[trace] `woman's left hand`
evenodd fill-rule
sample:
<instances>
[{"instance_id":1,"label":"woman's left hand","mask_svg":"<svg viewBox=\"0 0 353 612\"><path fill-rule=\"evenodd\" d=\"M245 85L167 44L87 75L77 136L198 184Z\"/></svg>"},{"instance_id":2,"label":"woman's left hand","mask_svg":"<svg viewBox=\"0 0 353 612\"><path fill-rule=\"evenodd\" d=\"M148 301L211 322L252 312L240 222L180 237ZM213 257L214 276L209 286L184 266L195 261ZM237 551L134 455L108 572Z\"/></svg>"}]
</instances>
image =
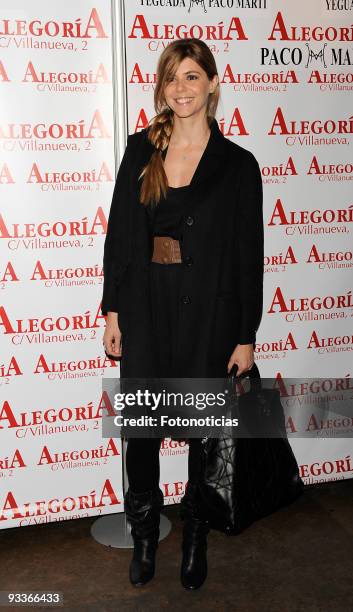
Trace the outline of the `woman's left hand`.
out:
<instances>
[{"instance_id":1,"label":"woman's left hand","mask_svg":"<svg viewBox=\"0 0 353 612\"><path fill-rule=\"evenodd\" d=\"M253 344L247 344L243 345L239 343L234 350L229 360L227 367L228 374L235 363L238 367L236 376L240 376L244 371L250 370L254 363L254 351Z\"/></svg>"}]
</instances>

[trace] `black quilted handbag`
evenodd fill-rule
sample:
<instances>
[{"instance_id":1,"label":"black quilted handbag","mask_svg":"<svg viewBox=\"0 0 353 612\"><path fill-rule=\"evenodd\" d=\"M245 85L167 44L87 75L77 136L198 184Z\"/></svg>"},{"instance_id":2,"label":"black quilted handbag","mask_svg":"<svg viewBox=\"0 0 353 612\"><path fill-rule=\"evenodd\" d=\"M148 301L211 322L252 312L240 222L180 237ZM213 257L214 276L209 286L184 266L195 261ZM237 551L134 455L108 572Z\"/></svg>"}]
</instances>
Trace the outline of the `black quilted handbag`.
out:
<instances>
[{"instance_id":1,"label":"black quilted handbag","mask_svg":"<svg viewBox=\"0 0 353 612\"><path fill-rule=\"evenodd\" d=\"M200 502L203 514L209 521L211 527L231 535L236 535L257 520L292 502L304 492L304 484L300 477L298 465L286 435L283 410L278 389L262 389L259 371L255 363L252 368L242 375L248 376L250 381L250 390L237 397L239 421L243 426L242 437L232 437L226 434L219 438L203 438L203 449L199 487ZM271 437L253 437L252 432L260 432L259 424L263 426L262 431L271 431ZM236 381L232 370L229 377L233 388ZM248 430L249 435L244 434L244 428Z\"/></svg>"}]
</instances>

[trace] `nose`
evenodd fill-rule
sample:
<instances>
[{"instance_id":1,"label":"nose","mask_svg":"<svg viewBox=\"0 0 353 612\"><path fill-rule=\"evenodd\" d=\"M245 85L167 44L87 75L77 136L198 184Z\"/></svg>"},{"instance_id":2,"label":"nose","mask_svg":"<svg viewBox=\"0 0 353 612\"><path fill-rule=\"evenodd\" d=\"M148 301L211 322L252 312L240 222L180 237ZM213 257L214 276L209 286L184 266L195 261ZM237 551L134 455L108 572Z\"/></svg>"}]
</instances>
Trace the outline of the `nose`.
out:
<instances>
[{"instance_id":1,"label":"nose","mask_svg":"<svg viewBox=\"0 0 353 612\"><path fill-rule=\"evenodd\" d=\"M183 85L182 81L177 80L176 82L176 86L175 87L177 92L183 92Z\"/></svg>"}]
</instances>

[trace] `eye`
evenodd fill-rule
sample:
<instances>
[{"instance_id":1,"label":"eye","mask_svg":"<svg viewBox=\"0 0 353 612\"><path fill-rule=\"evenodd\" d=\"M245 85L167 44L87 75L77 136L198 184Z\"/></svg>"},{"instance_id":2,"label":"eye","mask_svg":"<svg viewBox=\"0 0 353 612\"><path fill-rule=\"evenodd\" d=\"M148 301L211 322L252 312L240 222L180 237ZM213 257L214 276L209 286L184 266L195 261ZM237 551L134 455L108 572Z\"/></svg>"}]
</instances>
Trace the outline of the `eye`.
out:
<instances>
[{"instance_id":1,"label":"eye","mask_svg":"<svg viewBox=\"0 0 353 612\"><path fill-rule=\"evenodd\" d=\"M198 78L197 75L189 75L187 76L193 78L197 79Z\"/></svg>"}]
</instances>

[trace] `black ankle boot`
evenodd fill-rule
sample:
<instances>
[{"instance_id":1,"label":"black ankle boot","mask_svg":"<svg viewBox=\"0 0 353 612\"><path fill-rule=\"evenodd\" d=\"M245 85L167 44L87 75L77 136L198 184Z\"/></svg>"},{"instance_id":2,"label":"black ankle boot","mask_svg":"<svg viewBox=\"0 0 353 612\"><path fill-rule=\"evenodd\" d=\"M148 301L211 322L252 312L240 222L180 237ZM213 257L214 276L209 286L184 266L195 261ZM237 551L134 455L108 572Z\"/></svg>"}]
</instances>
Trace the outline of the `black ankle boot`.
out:
<instances>
[{"instance_id":1,"label":"black ankle boot","mask_svg":"<svg viewBox=\"0 0 353 612\"><path fill-rule=\"evenodd\" d=\"M181 579L182 586L187 589L196 589L202 586L207 576L207 535L210 529L208 521L202 515L197 500L197 486L189 484L186 494L182 501L180 514L182 519L184 519L182 548Z\"/></svg>"},{"instance_id":2,"label":"black ankle boot","mask_svg":"<svg viewBox=\"0 0 353 612\"><path fill-rule=\"evenodd\" d=\"M126 515L131 525L131 532L134 543L134 550L129 572L130 582L135 586L141 586L145 584L154 577L155 569L155 557L158 546L159 536L160 513L164 502L162 490L158 489L141 493L134 493L129 488L124 498Z\"/></svg>"}]
</instances>

